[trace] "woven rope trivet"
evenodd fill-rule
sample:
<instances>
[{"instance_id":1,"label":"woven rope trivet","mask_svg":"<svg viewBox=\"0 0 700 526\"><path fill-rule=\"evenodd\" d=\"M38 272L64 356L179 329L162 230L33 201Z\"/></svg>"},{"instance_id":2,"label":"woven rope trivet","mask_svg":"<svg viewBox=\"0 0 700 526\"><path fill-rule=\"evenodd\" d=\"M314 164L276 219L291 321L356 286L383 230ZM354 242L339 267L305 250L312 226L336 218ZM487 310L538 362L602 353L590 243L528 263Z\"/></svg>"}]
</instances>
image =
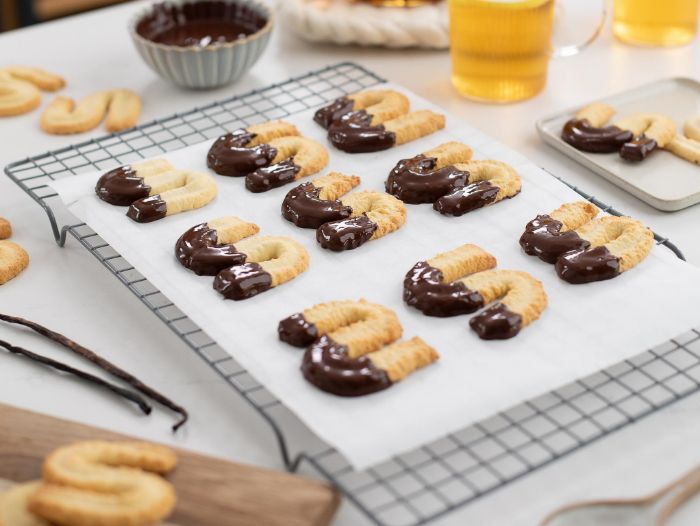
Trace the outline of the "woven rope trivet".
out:
<instances>
[{"instance_id":1,"label":"woven rope trivet","mask_svg":"<svg viewBox=\"0 0 700 526\"><path fill-rule=\"evenodd\" d=\"M413 47L444 49L449 47L448 28L448 16L446 2L414 8L382 8L363 3L351 2L344 0L279 0L280 19L285 21L298 35L310 41L398 48Z\"/></svg>"}]
</instances>

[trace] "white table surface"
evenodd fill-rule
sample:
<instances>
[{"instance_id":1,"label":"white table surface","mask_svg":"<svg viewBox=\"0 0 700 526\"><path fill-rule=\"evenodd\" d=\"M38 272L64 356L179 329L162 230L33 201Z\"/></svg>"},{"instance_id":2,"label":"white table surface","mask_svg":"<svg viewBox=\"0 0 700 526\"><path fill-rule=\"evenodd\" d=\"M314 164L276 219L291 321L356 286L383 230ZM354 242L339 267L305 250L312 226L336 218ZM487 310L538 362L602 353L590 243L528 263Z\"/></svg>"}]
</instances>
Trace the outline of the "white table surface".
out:
<instances>
[{"instance_id":1,"label":"white table surface","mask_svg":"<svg viewBox=\"0 0 700 526\"><path fill-rule=\"evenodd\" d=\"M643 83L670 76L695 76L700 64L700 43L672 50L645 50L620 45L607 33L582 55L552 62L547 90L531 101L505 106L480 105L460 98L450 86L448 54L439 52L347 48L305 43L279 27L261 61L236 85L212 91L183 91L158 78L140 61L125 30L127 20L138 7L134 3L0 35L0 65L13 63L39 66L63 74L70 84L61 94L79 97L99 89L127 87L141 94L144 102L144 121L272 83L333 62L353 60L407 87L532 158L542 166L639 219L676 242L694 264L700 264L699 206L671 214L656 211L542 144L533 128L536 119L562 109ZM70 335L133 372L190 408L192 419L183 434L172 437L168 431L172 416L159 408L151 418L140 417L124 404L14 357L0 354L0 401L18 406L244 462L279 468L281 463L272 434L262 419L73 239L61 250L55 245L44 212L5 177L0 177L0 214L13 220L16 240L29 251L33 263L23 275L0 289L0 311L31 318ZM512 525L533 526L550 510L573 500L645 494L700 462L700 397L692 396L443 518L437 524ZM0 119L0 165L104 133L100 129L77 137L48 136L38 129L39 110L22 117ZM0 337L56 357L65 357L59 349L24 331L0 325ZM364 516L345 503L336 520L338 526L368 524ZM692 504L673 520L673 525L696 525L700 507Z\"/></svg>"}]
</instances>

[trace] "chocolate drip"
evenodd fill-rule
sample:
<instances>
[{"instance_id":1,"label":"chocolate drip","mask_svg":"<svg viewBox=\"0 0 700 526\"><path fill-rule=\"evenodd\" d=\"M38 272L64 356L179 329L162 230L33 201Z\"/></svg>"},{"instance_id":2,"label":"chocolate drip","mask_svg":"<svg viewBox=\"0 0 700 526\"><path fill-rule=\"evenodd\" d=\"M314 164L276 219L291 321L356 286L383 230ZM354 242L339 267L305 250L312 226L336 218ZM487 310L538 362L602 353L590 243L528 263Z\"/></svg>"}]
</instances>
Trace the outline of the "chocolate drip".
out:
<instances>
[{"instance_id":1,"label":"chocolate drip","mask_svg":"<svg viewBox=\"0 0 700 526\"><path fill-rule=\"evenodd\" d=\"M322 248L328 249L334 251L351 250L357 248L369 240L377 229L377 224L375 223L365 215L355 217L326 223L317 229L316 238Z\"/></svg>"},{"instance_id":2,"label":"chocolate drip","mask_svg":"<svg viewBox=\"0 0 700 526\"><path fill-rule=\"evenodd\" d=\"M257 9L242 2L226 2L219 0L202 0L204 1L177 3L163 2L154 4L150 13L141 19L137 25L136 30L139 35L153 42L170 46L193 47L204 47L236 41L257 32L265 26L267 19Z\"/></svg>"},{"instance_id":3,"label":"chocolate drip","mask_svg":"<svg viewBox=\"0 0 700 526\"><path fill-rule=\"evenodd\" d=\"M369 357L363 356L354 359L349 356L347 347L336 342L327 336L323 336L305 351L301 368L305 379L323 391L341 396L350 397L367 395L390 387L392 383L386 371L375 366Z\"/></svg>"},{"instance_id":4,"label":"chocolate drip","mask_svg":"<svg viewBox=\"0 0 700 526\"><path fill-rule=\"evenodd\" d=\"M278 327L278 333L280 340L297 347L306 347L315 341L319 337L318 330L314 324L307 321L302 313L296 313L280 321Z\"/></svg>"},{"instance_id":5,"label":"chocolate drip","mask_svg":"<svg viewBox=\"0 0 700 526\"><path fill-rule=\"evenodd\" d=\"M462 282L443 283L444 277L440 269L431 266L424 261L416 264L406 275L404 282L404 288L403 299L407 304L416 308L428 316L447 317L471 313L483 307L484 301L480 293L467 288Z\"/></svg>"},{"instance_id":6,"label":"chocolate drip","mask_svg":"<svg viewBox=\"0 0 700 526\"><path fill-rule=\"evenodd\" d=\"M470 320L470 326L477 334L483 340L508 339L517 335L520 331L522 327L522 316L509 309L505 304L498 302L479 313Z\"/></svg>"},{"instance_id":7,"label":"chocolate drip","mask_svg":"<svg viewBox=\"0 0 700 526\"><path fill-rule=\"evenodd\" d=\"M216 230L210 228L205 222L191 228L180 237L176 243L175 250L175 255L183 266L190 269L198 275L216 276L223 269L244 263L247 255L237 252L232 244L218 244L218 235Z\"/></svg>"},{"instance_id":8,"label":"chocolate drip","mask_svg":"<svg viewBox=\"0 0 700 526\"><path fill-rule=\"evenodd\" d=\"M214 281L213 287L227 299L240 300L247 299L272 288L272 276L257 263L247 263L240 265L231 267L223 270L218 273Z\"/></svg>"},{"instance_id":9,"label":"chocolate drip","mask_svg":"<svg viewBox=\"0 0 700 526\"><path fill-rule=\"evenodd\" d=\"M599 128L592 126L587 119L571 119L564 125L561 136L563 140L577 149L583 151L595 153L609 153L617 151L626 143L633 140L633 133L615 126L608 126Z\"/></svg>"},{"instance_id":10,"label":"chocolate drip","mask_svg":"<svg viewBox=\"0 0 700 526\"><path fill-rule=\"evenodd\" d=\"M332 144L340 150L350 153L360 153L373 152L387 149L395 145L396 139L396 133L386 130L382 124L376 125L371 124L372 116L363 110L346 114L338 121L331 124L329 128L328 137Z\"/></svg>"},{"instance_id":11,"label":"chocolate drip","mask_svg":"<svg viewBox=\"0 0 700 526\"><path fill-rule=\"evenodd\" d=\"M643 160L653 151L658 147L657 142L654 140L643 135L624 144L620 150L620 155L623 159L634 162L639 162Z\"/></svg>"},{"instance_id":12,"label":"chocolate drip","mask_svg":"<svg viewBox=\"0 0 700 526\"><path fill-rule=\"evenodd\" d=\"M283 161L261 168L247 175L245 181L245 185L248 190L255 193L261 193L287 184L296 180L296 175L302 168L294 163L291 157Z\"/></svg>"},{"instance_id":13,"label":"chocolate drip","mask_svg":"<svg viewBox=\"0 0 700 526\"><path fill-rule=\"evenodd\" d=\"M432 203L441 197L465 186L468 182L469 172L458 170L452 165L436 169L437 159L420 154L412 158L401 160L390 173L385 185L386 191L401 200L409 204Z\"/></svg>"},{"instance_id":14,"label":"chocolate drip","mask_svg":"<svg viewBox=\"0 0 700 526\"><path fill-rule=\"evenodd\" d=\"M464 214L480 208L494 202L500 189L492 184L488 181L483 180L472 183L449 194L441 197L434 203L433 208L440 213L444 215L460 216Z\"/></svg>"},{"instance_id":15,"label":"chocolate drip","mask_svg":"<svg viewBox=\"0 0 700 526\"><path fill-rule=\"evenodd\" d=\"M277 150L268 144L261 144L251 147L246 147L257 135L244 129L239 129L220 137L213 143L207 155L207 166L220 175L238 177L243 177L262 167L269 165L277 154Z\"/></svg>"},{"instance_id":16,"label":"chocolate drip","mask_svg":"<svg viewBox=\"0 0 700 526\"><path fill-rule=\"evenodd\" d=\"M160 195L155 195L134 201L130 206L127 212L127 216L133 220L140 223L146 223L155 221L166 217L167 210L167 206L166 202L162 200Z\"/></svg>"},{"instance_id":17,"label":"chocolate drip","mask_svg":"<svg viewBox=\"0 0 700 526\"><path fill-rule=\"evenodd\" d=\"M139 199L148 197L151 187L145 184L143 178L138 176L135 170L131 166L127 165L112 170L104 174L99 178L95 188L97 196L102 200L113 205L122 206L127 206Z\"/></svg>"},{"instance_id":18,"label":"chocolate drip","mask_svg":"<svg viewBox=\"0 0 700 526\"><path fill-rule=\"evenodd\" d=\"M526 254L536 256L543 261L552 264L563 254L568 251L588 248L591 244L586 240L582 239L575 231L570 230L565 232L560 232L563 225L560 221L556 220L545 214L538 216L527 224L519 242Z\"/></svg>"},{"instance_id":19,"label":"chocolate drip","mask_svg":"<svg viewBox=\"0 0 700 526\"><path fill-rule=\"evenodd\" d=\"M321 189L316 187L311 183L303 183L288 192L282 204L282 216L289 221L302 228L317 228L325 223L350 217L353 208L344 205L338 200L324 200L319 197Z\"/></svg>"},{"instance_id":20,"label":"chocolate drip","mask_svg":"<svg viewBox=\"0 0 700 526\"><path fill-rule=\"evenodd\" d=\"M620 274L619 266L620 262L619 258L615 256L604 246L599 246L594 248L577 250L565 253L557 261L555 267L556 271L560 278L572 284L580 284L611 279Z\"/></svg>"},{"instance_id":21,"label":"chocolate drip","mask_svg":"<svg viewBox=\"0 0 700 526\"><path fill-rule=\"evenodd\" d=\"M314 121L327 130L330 126L330 125L339 120L343 116L353 111L354 105L354 101L346 97L342 97L337 99L332 103L316 111L314 115Z\"/></svg>"}]
</instances>

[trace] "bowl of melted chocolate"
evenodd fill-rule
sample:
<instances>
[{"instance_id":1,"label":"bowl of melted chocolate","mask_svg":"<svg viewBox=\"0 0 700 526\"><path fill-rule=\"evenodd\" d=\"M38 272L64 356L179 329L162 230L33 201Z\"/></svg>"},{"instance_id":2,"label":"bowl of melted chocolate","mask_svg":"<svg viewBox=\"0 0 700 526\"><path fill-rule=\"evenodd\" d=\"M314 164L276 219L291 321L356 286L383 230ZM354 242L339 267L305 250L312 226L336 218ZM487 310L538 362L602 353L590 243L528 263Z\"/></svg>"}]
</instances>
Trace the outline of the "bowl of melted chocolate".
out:
<instances>
[{"instance_id":1,"label":"bowl of melted chocolate","mask_svg":"<svg viewBox=\"0 0 700 526\"><path fill-rule=\"evenodd\" d=\"M139 53L146 63L160 76L181 86L191 88L213 88L228 84L242 77L261 56L269 41L273 24L273 13L267 6L258 0L166 0L151 5L140 12L132 21L130 28L131 36Z\"/></svg>"}]
</instances>

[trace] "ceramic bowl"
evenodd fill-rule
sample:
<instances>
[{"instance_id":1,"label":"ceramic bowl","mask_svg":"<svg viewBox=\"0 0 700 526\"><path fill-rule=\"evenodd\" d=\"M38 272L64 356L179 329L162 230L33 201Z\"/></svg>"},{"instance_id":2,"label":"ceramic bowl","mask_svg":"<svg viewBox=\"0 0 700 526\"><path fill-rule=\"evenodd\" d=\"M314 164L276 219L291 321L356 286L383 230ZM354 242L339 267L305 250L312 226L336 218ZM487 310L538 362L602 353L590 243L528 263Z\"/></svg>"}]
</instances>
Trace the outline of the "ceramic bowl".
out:
<instances>
[{"instance_id":1,"label":"ceramic bowl","mask_svg":"<svg viewBox=\"0 0 700 526\"><path fill-rule=\"evenodd\" d=\"M247 72L261 56L269 41L275 18L271 9L258 0L166 0L148 6L135 15L130 23L129 30L133 41L141 57L158 75L180 86L190 88L214 88L234 82ZM241 36L235 40L212 40L208 36L222 31L234 33L242 29Z\"/></svg>"}]
</instances>

